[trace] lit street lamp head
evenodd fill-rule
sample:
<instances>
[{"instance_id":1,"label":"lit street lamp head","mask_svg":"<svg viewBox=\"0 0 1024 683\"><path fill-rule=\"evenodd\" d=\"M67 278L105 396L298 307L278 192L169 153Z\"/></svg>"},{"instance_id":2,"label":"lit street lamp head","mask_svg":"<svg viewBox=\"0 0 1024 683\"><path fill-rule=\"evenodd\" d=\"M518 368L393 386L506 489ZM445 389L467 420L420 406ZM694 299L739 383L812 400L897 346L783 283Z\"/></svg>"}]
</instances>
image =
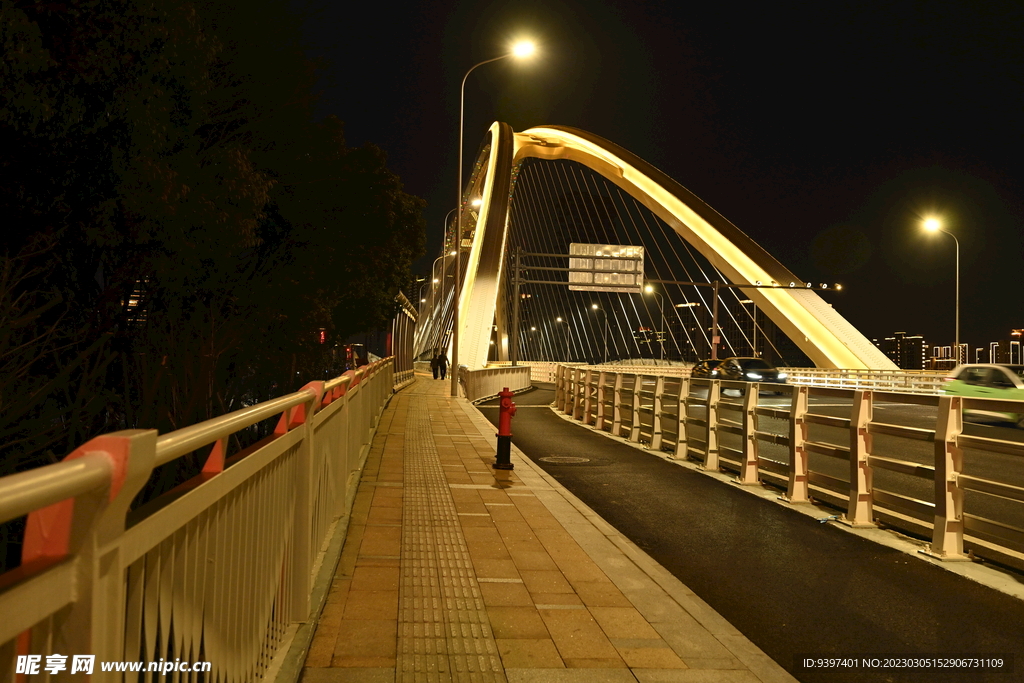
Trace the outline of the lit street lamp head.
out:
<instances>
[{"instance_id":1,"label":"lit street lamp head","mask_svg":"<svg viewBox=\"0 0 1024 683\"><path fill-rule=\"evenodd\" d=\"M644 288L645 293L652 293L654 290L653 286L649 284L646 284Z\"/></svg>"},{"instance_id":2,"label":"lit street lamp head","mask_svg":"<svg viewBox=\"0 0 1024 683\"><path fill-rule=\"evenodd\" d=\"M524 41L520 41L514 44L512 48L512 54L517 58L527 58L533 56L536 51L536 47L533 41L525 40Z\"/></svg>"},{"instance_id":3,"label":"lit street lamp head","mask_svg":"<svg viewBox=\"0 0 1024 683\"><path fill-rule=\"evenodd\" d=\"M959 240L954 234L942 228L941 222L938 218L930 217L924 220L922 224L923 228L929 232L942 232L949 236L954 242L955 248L955 320L954 345L957 361L959 363L966 362L966 359L960 357L960 272Z\"/></svg>"}]
</instances>

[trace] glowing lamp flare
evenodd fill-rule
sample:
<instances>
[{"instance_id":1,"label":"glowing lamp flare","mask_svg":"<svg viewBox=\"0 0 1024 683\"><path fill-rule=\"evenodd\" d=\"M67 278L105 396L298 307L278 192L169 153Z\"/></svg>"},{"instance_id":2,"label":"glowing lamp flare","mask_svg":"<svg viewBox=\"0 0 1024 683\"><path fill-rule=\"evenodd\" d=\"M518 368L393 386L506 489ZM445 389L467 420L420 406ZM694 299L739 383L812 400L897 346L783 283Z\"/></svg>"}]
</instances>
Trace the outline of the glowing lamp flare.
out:
<instances>
[{"instance_id":1,"label":"glowing lamp flare","mask_svg":"<svg viewBox=\"0 0 1024 683\"><path fill-rule=\"evenodd\" d=\"M934 218L929 218L923 221L923 225L924 229L930 232L938 232L941 228L941 223L938 219Z\"/></svg>"},{"instance_id":2,"label":"glowing lamp flare","mask_svg":"<svg viewBox=\"0 0 1024 683\"><path fill-rule=\"evenodd\" d=\"M536 51L536 47L533 41L526 40L524 41L520 41L513 45L512 50L513 55L518 58L527 58L533 56Z\"/></svg>"}]
</instances>

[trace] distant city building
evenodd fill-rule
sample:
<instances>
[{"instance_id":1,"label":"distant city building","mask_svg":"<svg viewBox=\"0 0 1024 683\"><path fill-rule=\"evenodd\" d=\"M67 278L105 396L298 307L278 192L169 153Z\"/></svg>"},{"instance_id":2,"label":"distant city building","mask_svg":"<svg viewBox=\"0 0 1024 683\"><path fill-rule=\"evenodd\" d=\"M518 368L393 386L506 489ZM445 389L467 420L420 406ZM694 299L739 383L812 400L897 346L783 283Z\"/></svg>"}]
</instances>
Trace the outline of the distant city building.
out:
<instances>
[{"instance_id":1,"label":"distant city building","mask_svg":"<svg viewBox=\"0 0 1024 683\"><path fill-rule=\"evenodd\" d=\"M989 363L1022 364L1021 349L1021 344L1019 337L1006 340L994 341L989 344Z\"/></svg>"},{"instance_id":2,"label":"distant city building","mask_svg":"<svg viewBox=\"0 0 1024 683\"><path fill-rule=\"evenodd\" d=\"M926 359L923 369L940 372L949 371L956 367L960 363L953 355L953 349L952 345L940 346L937 345L930 347L931 356ZM960 344L961 357L966 359L967 348L967 344Z\"/></svg>"},{"instance_id":3,"label":"distant city building","mask_svg":"<svg viewBox=\"0 0 1024 683\"><path fill-rule=\"evenodd\" d=\"M872 340L878 348L900 368L910 370L923 370L926 366L928 345L921 335L912 335L908 336L906 332L896 332L894 336L885 338L880 344L878 340Z\"/></svg>"}]
</instances>

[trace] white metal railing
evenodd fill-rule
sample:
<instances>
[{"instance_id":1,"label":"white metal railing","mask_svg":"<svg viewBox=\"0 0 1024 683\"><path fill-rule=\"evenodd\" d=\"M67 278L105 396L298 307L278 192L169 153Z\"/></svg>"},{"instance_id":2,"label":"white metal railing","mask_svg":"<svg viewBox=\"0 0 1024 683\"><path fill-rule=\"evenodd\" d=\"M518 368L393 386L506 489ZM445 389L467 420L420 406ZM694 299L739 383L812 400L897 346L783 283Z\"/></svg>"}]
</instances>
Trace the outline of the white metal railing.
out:
<instances>
[{"instance_id":1,"label":"white metal railing","mask_svg":"<svg viewBox=\"0 0 1024 683\"><path fill-rule=\"evenodd\" d=\"M567 365L571 366L576 365L563 363L540 361L521 361L517 363L517 367L529 367L531 372L530 374L532 382L538 382L551 383L555 382L555 372L560 365ZM486 367L491 368L511 367L511 361L489 361Z\"/></svg>"},{"instance_id":2,"label":"white metal railing","mask_svg":"<svg viewBox=\"0 0 1024 683\"><path fill-rule=\"evenodd\" d=\"M897 371L849 370L808 368L784 368L791 383L812 386L824 386L851 389L866 389L901 392L931 394L937 395L942 393L946 372L914 371L903 370Z\"/></svg>"},{"instance_id":3,"label":"white metal railing","mask_svg":"<svg viewBox=\"0 0 1024 683\"><path fill-rule=\"evenodd\" d=\"M673 458L697 460L706 470L730 469L736 472L738 484L755 484L762 480L786 488L785 499L792 503L806 503L813 497L847 509L842 521L855 526L874 526L876 517L893 526L930 536L929 553L943 559L965 559L964 543L975 554L1024 567L1024 488L1001 477L990 478L964 473L964 449L968 449L976 473L983 459L1010 456L1015 462L1005 473L1021 470L1024 443L962 434L962 409L1017 413L1024 412L1021 402L916 393L794 385L764 384L698 379L645 372L624 372L601 366L560 366L556 373L554 409L597 429L671 454ZM926 406L935 419L935 428L903 426L875 418L876 409L908 404ZM908 440L931 442L932 457L915 462L905 455ZM781 406L758 405L760 390L779 392ZM845 437L828 439L809 430L838 429ZM820 415L809 398L826 398L831 405ZM884 482L874 475L888 471L908 478Z\"/></svg>"},{"instance_id":4,"label":"white metal railing","mask_svg":"<svg viewBox=\"0 0 1024 683\"><path fill-rule=\"evenodd\" d=\"M531 387L531 368L524 366L507 366L491 367L475 370L470 370L464 366L460 371L459 377L468 400L475 401L496 396L504 387L514 391L520 391Z\"/></svg>"},{"instance_id":5,"label":"white metal railing","mask_svg":"<svg viewBox=\"0 0 1024 683\"><path fill-rule=\"evenodd\" d=\"M392 357L326 382L312 382L298 392L163 435L153 430L128 430L93 438L62 462L0 479L0 523L27 514L22 566L0 577L0 670L6 680L18 654L94 654L97 661L209 661L213 667L209 680L253 681L273 676L299 624L311 619L311 586L337 523L351 508L352 496L380 414L396 387L411 378L394 376ZM201 476L129 514L130 505L155 468L201 449L207 454ZM231 436L278 416L274 434L225 459ZM93 679L120 680L124 673L101 672L97 663ZM32 680L50 679L45 671Z\"/></svg>"},{"instance_id":6,"label":"white metal railing","mask_svg":"<svg viewBox=\"0 0 1024 683\"><path fill-rule=\"evenodd\" d=\"M866 389L938 395L942 393L944 380L948 373L941 372L900 370L896 371L802 368L778 368L786 373L790 384L853 389ZM595 370L628 373L641 373L657 376L689 377L692 367L679 365L640 365L608 364L596 365L536 363L529 362L523 365L576 367ZM554 382L555 367L547 369Z\"/></svg>"}]
</instances>

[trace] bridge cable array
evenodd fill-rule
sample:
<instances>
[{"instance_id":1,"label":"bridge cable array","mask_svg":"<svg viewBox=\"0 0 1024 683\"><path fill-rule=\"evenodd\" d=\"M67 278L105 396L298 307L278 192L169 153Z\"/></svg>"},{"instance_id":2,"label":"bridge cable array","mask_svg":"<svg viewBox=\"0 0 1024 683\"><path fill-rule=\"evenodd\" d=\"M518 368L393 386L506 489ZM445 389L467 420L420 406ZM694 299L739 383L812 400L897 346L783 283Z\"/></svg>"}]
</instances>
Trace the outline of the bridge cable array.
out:
<instances>
[{"instance_id":1,"label":"bridge cable array","mask_svg":"<svg viewBox=\"0 0 1024 683\"><path fill-rule=\"evenodd\" d=\"M516 249L535 254L568 254L570 242L645 246L645 275L646 279L703 282L726 279L658 216L599 174L574 161L527 159L517 168L506 249L504 300L498 311L512 311L512 255ZM521 285L519 359L547 361L596 361L604 357L604 339L608 336L608 358L660 358L691 361L710 356L710 314L713 296L702 287L659 283L654 294L625 294L569 290L565 285L531 284ZM721 335L724 348L719 355L753 355L768 355L779 361L801 355L792 344L780 343L781 333L734 288L722 291ZM569 274L549 268L566 267L566 258L535 257L523 261L528 280L567 281Z\"/></svg>"}]
</instances>

